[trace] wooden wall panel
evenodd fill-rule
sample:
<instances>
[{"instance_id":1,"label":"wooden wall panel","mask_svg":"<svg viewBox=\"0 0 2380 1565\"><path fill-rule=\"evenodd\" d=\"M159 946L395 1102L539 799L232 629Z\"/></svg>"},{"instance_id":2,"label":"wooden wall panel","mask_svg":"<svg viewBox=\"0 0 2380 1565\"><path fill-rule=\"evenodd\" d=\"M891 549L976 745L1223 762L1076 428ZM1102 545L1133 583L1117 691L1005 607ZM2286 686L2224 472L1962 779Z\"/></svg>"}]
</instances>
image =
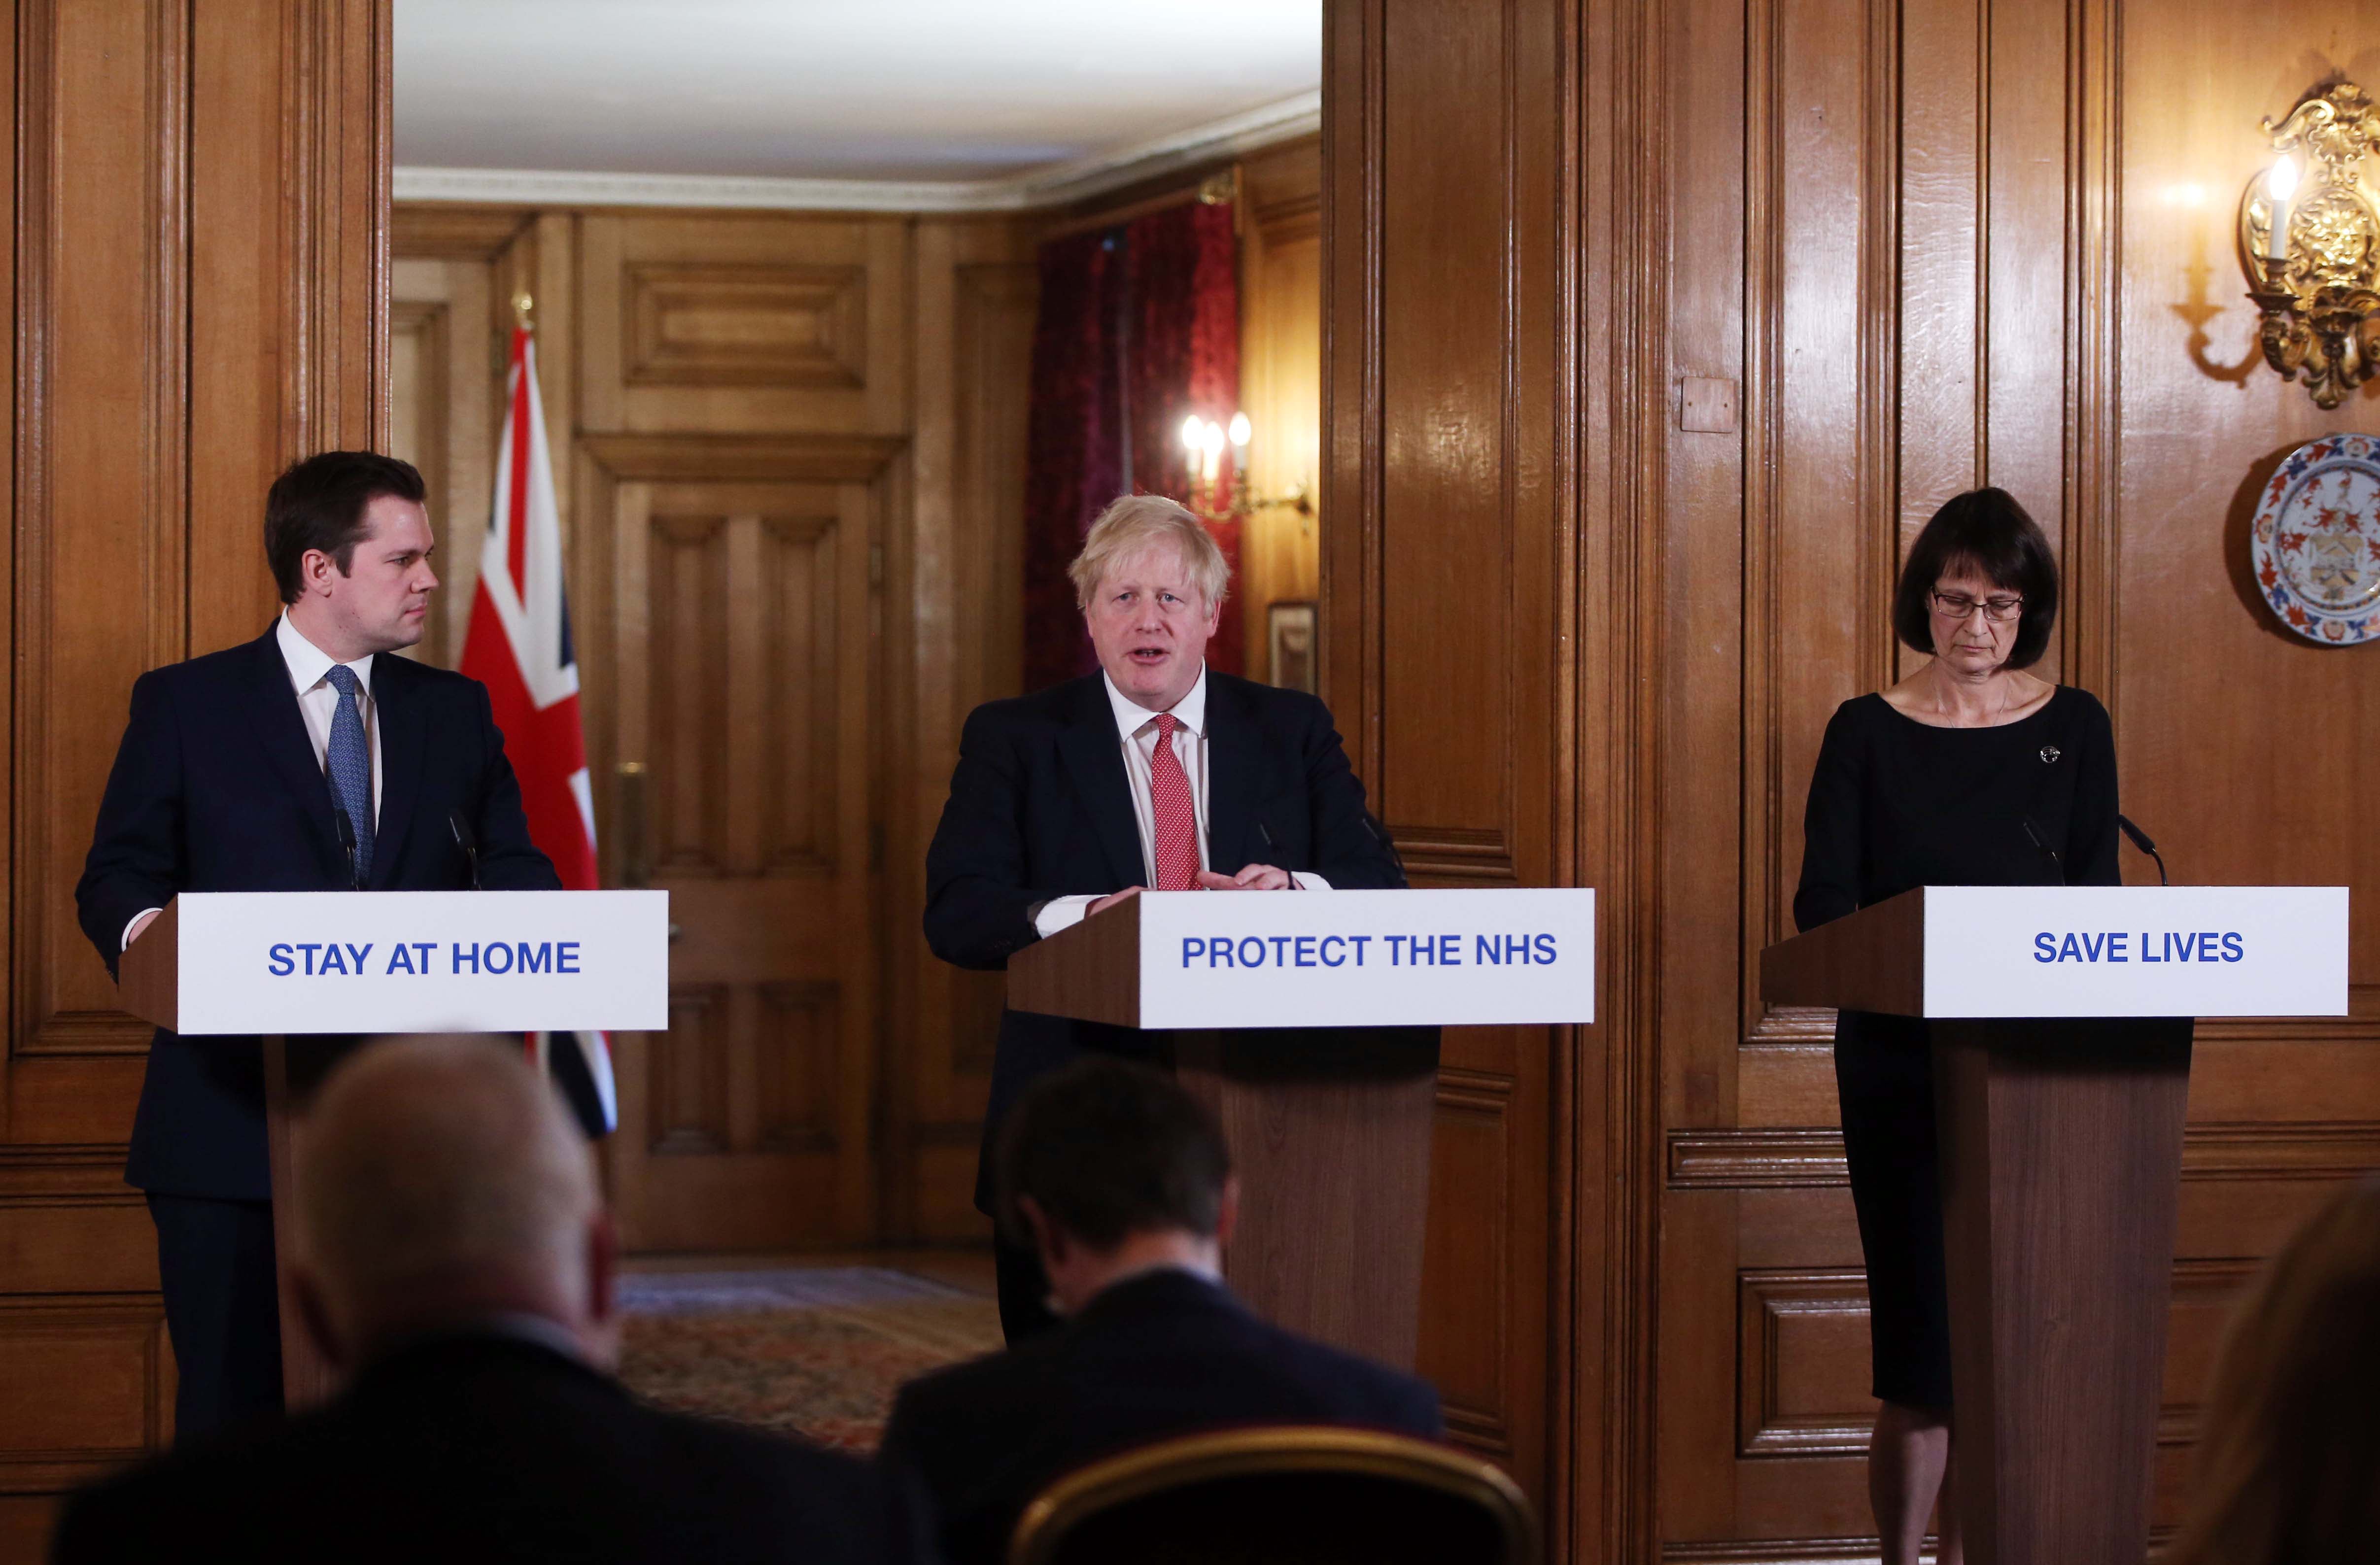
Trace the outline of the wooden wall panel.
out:
<instances>
[{"instance_id":1,"label":"wooden wall panel","mask_svg":"<svg viewBox=\"0 0 2380 1565\"><path fill-rule=\"evenodd\" d=\"M376 0L231 0L199 10L173 0L25 0L0 36L14 240L4 254L15 321L8 477L13 516L5 601L13 669L0 703L13 758L0 815L10 936L5 971L7 1048L0 1071L0 1561L39 1559L57 1493L168 1437L174 1374L157 1299L153 1239L140 1196L120 1180L148 1030L116 1013L105 972L76 925L71 895L133 679L146 669L260 634L274 601L261 550L261 497L272 475L305 449L370 444L384 421L387 7Z\"/></svg>"},{"instance_id":2,"label":"wooden wall panel","mask_svg":"<svg viewBox=\"0 0 2380 1565\"><path fill-rule=\"evenodd\" d=\"M887 945L893 977L887 990L887 1120L883 1166L886 1235L905 1241L979 1240L990 1224L973 1207L977 1151L1003 985L998 975L963 973L935 960L922 944L923 855L947 795L963 718L978 703L1021 690L1023 517L1026 391L1038 281L1029 233L1017 224L920 219L916 230L916 387L910 526L895 531L888 555L888 604L901 606L914 633L887 639L893 722L888 734Z\"/></svg>"},{"instance_id":3,"label":"wooden wall panel","mask_svg":"<svg viewBox=\"0 0 2380 1565\"><path fill-rule=\"evenodd\" d=\"M1602 546L1601 517L1582 526L1569 414L1584 399L1558 370L1570 352L1571 152L1550 129L1575 111L1569 65L1581 40L1562 5L1402 4L1330 6L1323 154L1324 398L1324 694L1416 881L1435 885L1574 884L1573 831L1597 835L1604 802L1580 799L1568 746L1577 670L1545 651L1572 635L1568 575L1585 538ZM1572 1333L1603 1329L1597 1315L1572 1309L1568 1269L1609 1243L1601 1198L1573 1216L1568 1173L1581 1151L1568 1094L1599 1039L1571 1030L1456 1028L1445 1035L1418 1363L1444 1386L1453 1437L1505 1464L1547 1506L1551 1536L1602 1554L1611 1514L1572 1480L1606 1459L1600 1426L1582 1443L1572 1411L1600 1401L1596 1383L1570 1376ZM1626 1159L1625 1148L1595 1135L1592 1156Z\"/></svg>"},{"instance_id":4,"label":"wooden wall panel","mask_svg":"<svg viewBox=\"0 0 2380 1565\"><path fill-rule=\"evenodd\" d=\"M1245 604L1245 665L1253 678L1270 679L1268 607L1276 601L1316 600L1319 591L1319 518L1311 509L1320 473L1321 313L1320 144L1308 139L1255 155L1243 164L1240 194L1242 319L1241 403L1252 421L1249 483L1257 500L1305 493L1308 511L1286 504L1262 505L1243 522L1241 579L1234 587Z\"/></svg>"}]
</instances>

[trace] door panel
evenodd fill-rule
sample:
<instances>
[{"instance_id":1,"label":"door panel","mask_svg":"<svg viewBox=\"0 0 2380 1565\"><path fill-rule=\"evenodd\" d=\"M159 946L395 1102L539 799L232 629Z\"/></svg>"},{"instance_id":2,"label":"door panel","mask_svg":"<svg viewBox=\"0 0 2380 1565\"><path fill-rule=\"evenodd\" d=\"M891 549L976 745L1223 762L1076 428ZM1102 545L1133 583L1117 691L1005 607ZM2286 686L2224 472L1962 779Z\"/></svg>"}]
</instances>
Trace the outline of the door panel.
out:
<instances>
[{"instance_id":1,"label":"door panel","mask_svg":"<svg viewBox=\"0 0 2380 1565\"><path fill-rule=\"evenodd\" d=\"M869 1135L877 948L868 798L877 700L871 668L872 482L627 481L610 490L618 758L634 784L621 794L630 874L673 894L672 1027L622 1040L622 1133L613 1156L625 1240L632 1249L735 1249L868 1243L876 1226Z\"/></svg>"}]
</instances>

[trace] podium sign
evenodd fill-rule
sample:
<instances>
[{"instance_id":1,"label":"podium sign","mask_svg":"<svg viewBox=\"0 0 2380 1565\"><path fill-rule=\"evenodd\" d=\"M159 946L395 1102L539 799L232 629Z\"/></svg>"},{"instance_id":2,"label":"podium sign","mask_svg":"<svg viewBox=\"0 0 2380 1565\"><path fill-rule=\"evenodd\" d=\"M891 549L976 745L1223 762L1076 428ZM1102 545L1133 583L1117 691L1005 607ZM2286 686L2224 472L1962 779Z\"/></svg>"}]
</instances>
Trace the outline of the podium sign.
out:
<instances>
[{"instance_id":1,"label":"podium sign","mask_svg":"<svg viewBox=\"0 0 2380 1565\"><path fill-rule=\"evenodd\" d=\"M1593 1021L1594 891L1584 889L1347 891L1308 894L1143 892L1139 897L1139 1026L1159 1028L1195 1015L1201 1028L1563 1024Z\"/></svg>"},{"instance_id":2,"label":"podium sign","mask_svg":"<svg viewBox=\"0 0 2380 1565\"><path fill-rule=\"evenodd\" d=\"M173 1029L183 1035L609 1030L662 1030L668 1025L667 892L656 891L609 892L184 893L176 900L174 927L149 932L178 941Z\"/></svg>"},{"instance_id":3,"label":"podium sign","mask_svg":"<svg viewBox=\"0 0 2380 1565\"><path fill-rule=\"evenodd\" d=\"M1925 1015L1942 1018L2306 1016L2348 1014L2349 890L2344 887L1932 887L1925 888Z\"/></svg>"}]
</instances>

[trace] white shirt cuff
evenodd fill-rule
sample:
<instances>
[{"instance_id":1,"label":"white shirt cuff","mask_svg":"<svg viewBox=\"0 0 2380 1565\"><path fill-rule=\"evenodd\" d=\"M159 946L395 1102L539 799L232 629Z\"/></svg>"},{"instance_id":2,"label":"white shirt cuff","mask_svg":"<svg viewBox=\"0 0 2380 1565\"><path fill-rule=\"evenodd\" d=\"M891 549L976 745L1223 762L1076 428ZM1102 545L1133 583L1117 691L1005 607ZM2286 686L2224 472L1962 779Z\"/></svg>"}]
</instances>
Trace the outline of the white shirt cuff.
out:
<instances>
[{"instance_id":1,"label":"white shirt cuff","mask_svg":"<svg viewBox=\"0 0 2380 1565\"><path fill-rule=\"evenodd\" d=\"M1290 875L1296 889L1307 891L1330 891L1333 889L1325 878L1316 873L1293 870Z\"/></svg>"},{"instance_id":2,"label":"white shirt cuff","mask_svg":"<svg viewBox=\"0 0 2380 1565\"><path fill-rule=\"evenodd\" d=\"M1089 906L1099 899L1095 895L1066 895L1053 898L1042 904L1033 919L1038 936L1048 938L1082 921Z\"/></svg>"},{"instance_id":3,"label":"white shirt cuff","mask_svg":"<svg viewBox=\"0 0 2380 1565\"><path fill-rule=\"evenodd\" d=\"M135 916L126 926L120 940L119 952L128 949L132 940L134 930L139 927L143 919L163 911L162 907L145 909Z\"/></svg>"}]
</instances>

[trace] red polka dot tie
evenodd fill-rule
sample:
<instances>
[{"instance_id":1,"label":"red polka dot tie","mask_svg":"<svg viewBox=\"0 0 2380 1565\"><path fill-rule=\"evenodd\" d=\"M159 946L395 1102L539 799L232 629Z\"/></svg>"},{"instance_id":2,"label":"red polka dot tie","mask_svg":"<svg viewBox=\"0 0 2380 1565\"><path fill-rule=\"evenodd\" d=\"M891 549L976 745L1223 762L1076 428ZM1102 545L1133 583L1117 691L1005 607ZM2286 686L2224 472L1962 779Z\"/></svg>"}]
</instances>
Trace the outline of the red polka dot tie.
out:
<instances>
[{"instance_id":1,"label":"red polka dot tie","mask_svg":"<svg viewBox=\"0 0 2380 1565\"><path fill-rule=\"evenodd\" d=\"M1196 838L1196 819L1186 774L1172 741L1181 723L1172 713L1157 716L1158 739L1151 763L1151 795L1158 891L1193 890L1199 864Z\"/></svg>"}]
</instances>

